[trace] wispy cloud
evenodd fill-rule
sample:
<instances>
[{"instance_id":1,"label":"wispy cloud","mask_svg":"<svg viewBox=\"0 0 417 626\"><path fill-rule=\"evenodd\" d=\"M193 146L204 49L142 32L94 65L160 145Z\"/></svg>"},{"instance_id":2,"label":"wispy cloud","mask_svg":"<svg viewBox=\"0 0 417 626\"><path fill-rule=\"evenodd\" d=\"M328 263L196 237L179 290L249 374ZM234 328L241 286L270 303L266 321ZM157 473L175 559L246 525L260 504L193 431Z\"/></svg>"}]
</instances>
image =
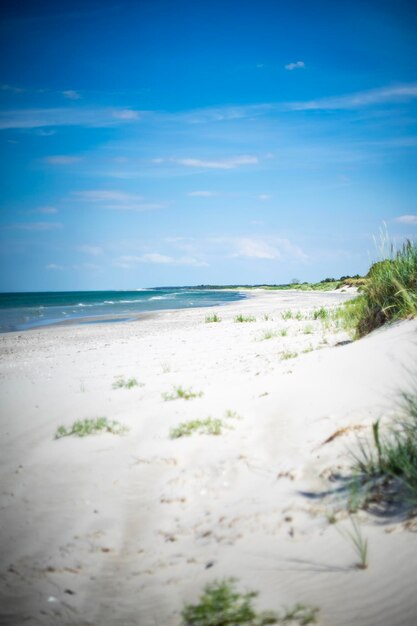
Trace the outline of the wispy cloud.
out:
<instances>
[{"instance_id":1,"label":"wispy cloud","mask_svg":"<svg viewBox=\"0 0 417 626\"><path fill-rule=\"evenodd\" d=\"M50 264L46 265L45 269L50 270L60 270L60 271L64 269L65 268L61 265L54 263L48 263Z\"/></svg>"},{"instance_id":2,"label":"wispy cloud","mask_svg":"<svg viewBox=\"0 0 417 626\"><path fill-rule=\"evenodd\" d=\"M161 209L166 207L167 203L147 203L143 202L143 197L138 195L116 190L99 190L89 190L77 192L73 192L72 196L85 203L91 203L95 204L101 208L120 211L130 211L137 212Z\"/></svg>"},{"instance_id":3,"label":"wispy cloud","mask_svg":"<svg viewBox=\"0 0 417 626\"><path fill-rule=\"evenodd\" d=\"M328 110L351 109L394 102L406 101L417 98L417 82L408 84L369 90L346 95L302 102L297 102L288 104L289 110Z\"/></svg>"},{"instance_id":4,"label":"wispy cloud","mask_svg":"<svg viewBox=\"0 0 417 626\"><path fill-rule=\"evenodd\" d=\"M176 163L189 167L197 168L218 169L234 169L244 165L251 165L259 163L257 156L245 155L225 159L213 160L204 160L192 158L172 159Z\"/></svg>"},{"instance_id":5,"label":"wispy cloud","mask_svg":"<svg viewBox=\"0 0 417 626\"><path fill-rule=\"evenodd\" d=\"M298 61L296 62L292 62L286 65L285 64L285 69L291 71L297 69L304 69L305 67L305 63L302 61Z\"/></svg>"},{"instance_id":6,"label":"wispy cloud","mask_svg":"<svg viewBox=\"0 0 417 626\"><path fill-rule=\"evenodd\" d=\"M135 110L128 109L125 109L121 110L115 110L112 114L114 118L121 120L129 121L130 120L135 120L139 119L139 112Z\"/></svg>"},{"instance_id":7,"label":"wispy cloud","mask_svg":"<svg viewBox=\"0 0 417 626\"><path fill-rule=\"evenodd\" d=\"M22 223L17 223L10 225L10 227L17 230L34 231L48 231L55 230L63 228L63 224L56 222L20 222Z\"/></svg>"},{"instance_id":8,"label":"wispy cloud","mask_svg":"<svg viewBox=\"0 0 417 626\"><path fill-rule=\"evenodd\" d=\"M191 191L193 192L188 192L188 194L187 195L191 197L211 197L216 195L216 193L215 192L207 191Z\"/></svg>"},{"instance_id":9,"label":"wispy cloud","mask_svg":"<svg viewBox=\"0 0 417 626\"><path fill-rule=\"evenodd\" d=\"M206 262L194 257L185 256L181 257L173 257L155 252L153 253L149 253L139 256L123 256L116 260L114 264L119 267L129 269L139 264L145 263L163 265L185 265L197 267L209 266Z\"/></svg>"},{"instance_id":10,"label":"wispy cloud","mask_svg":"<svg viewBox=\"0 0 417 626\"><path fill-rule=\"evenodd\" d=\"M413 224L417 225L417 215L403 215L396 218L395 221L405 224Z\"/></svg>"},{"instance_id":11,"label":"wispy cloud","mask_svg":"<svg viewBox=\"0 0 417 626\"><path fill-rule=\"evenodd\" d=\"M143 112L133 111L126 109L104 108L94 108L76 107L73 106L66 108L20 109L8 110L0 112L0 130L11 129L24 129L48 127L71 126L96 127L110 127L118 124L129 123L139 119Z\"/></svg>"},{"instance_id":12,"label":"wispy cloud","mask_svg":"<svg viewBox=\"0 0 417 626\"><path fill-rule=\"evenodd\" d=\"M24 91L24 89L7 84L2 84L0 87L1 91L4 91L14 93L20 93Z\"/></svg>"},{"instance_id":13,"label":"wispy cloud","mask_svg":"<svg viewBox=\"0 0 417 626\"><path fill-rule=\"evenodd\" d=\"M34 209L25 212L28 214L44 214L42 215L54 214L58 213L58 209L54 207L41 207Z\"/></svg>"},{"instance_id":14,"label":"wispy cloud","mask_svg":"<svg viewBox=\"0 0 417 626\"><path fill-rule=\"evenodd\" d=\"M258 197L258 199L262 201L266 201L272 198L271 197L269 194L260 194Z\"/></svg>"},{"instance_id":15,"label":"wispy cloud","mask_svg":"<svg viewBox=\"0 0 417 626\"><path fill-rule=\"evenodd\" d=\"M228 237L212 238L209 242L222 246L225 252L229 257L236 258L248 258L264 260L274 260L284 258L296 258L299 260L306 260L307 256L302 249L285 238L273 237L257 237L244 236L240 237Z\"/></svg>"},{"instance_id":16,"label":"wispy cloud","mask_svg":"<svg viewBox=\"0 0 417 626\"><path fill-rule=\"evenodd\" d=\"M62 91L62 95L66 98L70 100L77 100L81 99L81 97L80 93L74 90L64 90L66 91Z\"/></svg>"},{"instance_id":17,"label":"wispy cloud","mask_svg":"<svg viewBox=\"0 0 417 626\"><path fill-rule=\"evenodd\" d=\"M103 254L103 250L100 246L92 245L79 245L78 247L77 245L77 250L85 254L92 256L98 256L102 254Z\"/></svg>"},{"instance_id":18,"label":"wispy cloud","mask_svg":"<svg viewBox=\"0 0 417 626\"><path fill-rule=\"evenodd\" d=\"M64 155L55 155L49 156L44 158L43 161L49 164L54 165L69 165L81 161L83 157L78 156Z\"/></svg>"}]
</instances>

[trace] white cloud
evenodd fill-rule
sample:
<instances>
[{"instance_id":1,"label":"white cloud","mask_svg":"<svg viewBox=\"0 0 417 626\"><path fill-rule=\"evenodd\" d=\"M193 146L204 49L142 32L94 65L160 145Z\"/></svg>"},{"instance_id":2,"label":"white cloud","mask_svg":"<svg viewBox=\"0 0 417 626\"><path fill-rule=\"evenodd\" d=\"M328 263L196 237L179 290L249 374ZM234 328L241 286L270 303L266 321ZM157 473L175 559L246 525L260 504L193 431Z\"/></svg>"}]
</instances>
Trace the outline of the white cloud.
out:
<instances>
[{"instance_id":1,"label":"white cloud","mask_svg":"<svg viewBox=\"0 0 417 626\"><path fill-rule=\"evenodd\" d=\"M417 215L404 215L396 218L395 221L406 224L416 224L417 226Z\"/></svg>"},{"instance_id":2,"label":"white cloud","mask_svg":"<svg viewBox=\"0 0 417 626\"><path fill-rule=\"evenodd\" d=\"M191 197L211 197L216 195L215 192L207 191L191 191L193 192L188 192L188 194L187 195Z\"/></svg>"},{"instance_id":3,"label":"white cloud","mask_svg":"<svg viewBox=\"0 0 417 626\"><path fill-rule=\"evenodd\" d=\"M123 109L121 110L116 110L112 112L113 117L120 120L124 120L126 121L139 119L139 112L134 110L128 109Z\"/></svg>"},{"instance_id":4,"label":"white cloud","mask_svg":"<svg viewBox=\"0 0 417 626\"><path fill-rule=\"evenodd\" d=\"M417 83L411 83L394 87L387 87L359 92L338 97L333 97L303 102L291 103L287 105L290 110L325 110L350 109L373 105L377 105L392 102L399 102L417 98Z\"/></svg>"},{"instance_id":5,"label":"white cloud","mask_svg":"<svg viewBox=\"0 0 417 626\"><path fill-rule=\"evenodd\" d=\"M2 91L6 91L14 93L20 93L24 91L24 89L20 88L7 84L2 84L0 87L0 88Z\"/></svg>"},{"instance_id":6,"label":"white cloud","mask_svg":"<svg viewBox=\"0 0 417 626\"><path fill-rule=\"evenodd\" d=\"M62 92L62 95L66 98L72 100L77 100L81 99L81 96L77 91L73 90L66 90Z\"/></svg>"},{"instance_id":7,"label":"white cloud","mask_svg":"<svg viewBox=\"0 0 417 626\"><path fill-rule=\"evenodd\" d=\"M83 263L79 264L75 264L71 267L75 270L91 270L96 271L100 269L102 269L98 265L90 263Z\"/></svg>"},{"instance_id":8,"label":"white cloud","mask_svg":"<svg viewBox=\"0 0 417 626\"><path fill-rule=\"evenodd\" d=\"M172 159L176 162L187 167L192 167L214 169L233 169L243 165L255 164L259 162L257 156L244 155L218 160L204 160L191 158L179 159Z\"/></svg>"},{"instance_id":9,"label":"white cloud","mask_svg":"<svg viewBox=\"0 0 417 626\"><path fill-rule=\"evenodd\" d=\"M305 67L305 63L302 61L296 61L298 62L293 62L286 65L285 64L285 69L291 71L297 69L304 69Z\"/></svg>"},{"instance_id":10,"label":"white cloud","mask_svg":"<svg viewBox=\"0 0 417 626\"><path fill-rule=\"evenodd\" d=\"M81 161L82 157L77 156L63 155L55 155L49 156L43 159L46 163L54 165L69 165Z\"/></svg>"},{"instance_id":11,"label":"white cloud","mask_svg":"<svg viewBox=\"0 0 417 626\"><path fill-rule=\"evenodd\" d=\"M93 245L81 245L77 247L78 248L76 249L85 254L93 256L98 256L104 253L101 247Z\"/></svg>"},{"instance_id":12,"label":"white cloud","mask_svg":"<svg viewBox=\"0 0 417 626\"><path fill-rule=\"evenodd\" d=\"M43 214L45 215L50 214L54 214L58 213L58 209L54 207L41 207L39 208L27 211L26 213L31 214Z\"/></svg>"},{"instance_id":13,"label":"white cloud","mask_svg":"<svg viewBox=\"0 0 417 626\"><path fill-rule=\"evenodd\" d=\"M73 126L94 127L99 128L110 127L118 124L127 123L139 118L142 112L125 109L117 110L109 108L89 108L72 106L72 107L37 109L23 109L5 110L0 112L0 129L14 129L51 127L64 126Z\"/></svg>"},{"instance_id":14,"label":"white cloud","mask_svg":"<svg viewBox=\"0 0 417 626\"><path fill-rule=\"evenodd\" d=\"M82 200L87 200L93 202L113 201L120 202L124 202L137 201L142 199L142 196L134 194L130 194L122 191L114 190L101 189L95 190L88 190L76 192L72 194Z\"/></svg>"},{"instance_id":15,"label":"white cloud","mask_svg":"<svg viewBox=\"0 0 417 626\"><path fill-rule=\"evenodd\" d=\"M268 194L260 194L258 197L258 199L262 201L266 201L270 199L272 197Z\"/></svg>"},{"instance_id":16,"label":"white cloud","mask_svg":"<svg viewBox=\"0 0 417 626\"><path fill-rule=\"evenodd\" d=\"M96 203L100 208L121 211L126 211L139 212L166 208L167 204L163 203L142 203L143 197L138 195L116 190L89 190L77 192L71 194L81 201L88 203Z\"/></svg>"},{"instance_id":17,"label":"white cloud","mask_svg":"<svg viewBox=\"0 0 417 626\"><path fill-rule=\"evenodd\" d=\"M159 164L164 162L166 160L162 158L153 158L152 160L151 158L151 162L155 164Z\"/></svg>"},{"instance_id":18,"label":"white cloud","mask_svg":"<svg viewBox=\"0 0 417 626\"><path fill-rule=\"evenodd\" d=\"M155 252L153 253L149 253L139 256L129 256L129 255L120 257L115 263L116 266L128 269L142 263L169 265L185 265L199 267L207 266L207 263L194 257L173 257Z\"/></svg>"},{"instance_id":19,"label":"white cloud","mask_svg":"<svg viewBox=\"0 0 417 626\"><path fill-rule=\"evenodd\" d=\"M47 264L45 269L50 270L63 270L64 268L63 266L53 263Z\"/></svg>"},{"instance_id":20,"label":"white cloud","mask_svg":"<svg viewBox=\"0 0 417 626\"><path fill-rule=\"evenodd\" d=\"M300 260L306 260L307 256L302 249L292 243L287 239L276 237L257 237L243 236L226 238L228 237L212 238L210 241L215 244L222 246L225 254L233 258L248 258L264 260L272 260L279 259L283 257L290 258L296 258Z\"/></svg>"},{"instance_id":21,"label":"white cloud","mask_svg":"<svg viewBox=\"0 0 417 626\"><path fill-rule=\"evenodd\" d=\"M34 231L46 231L55 230L63 228L63 226L61 223L53 222L21 222L23 223L18 223L11 225L11 228L19 230Z\"/></svg>"}]
</instances>

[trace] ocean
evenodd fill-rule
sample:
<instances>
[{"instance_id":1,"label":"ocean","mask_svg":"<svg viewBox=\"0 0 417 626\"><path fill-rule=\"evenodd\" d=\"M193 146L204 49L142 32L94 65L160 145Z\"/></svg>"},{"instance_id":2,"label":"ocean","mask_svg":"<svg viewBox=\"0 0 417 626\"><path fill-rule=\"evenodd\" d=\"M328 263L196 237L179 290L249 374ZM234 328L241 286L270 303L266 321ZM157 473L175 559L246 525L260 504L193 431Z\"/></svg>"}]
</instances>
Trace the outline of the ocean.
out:
<instances>
[{"instance_id":1,"label":"ocean","mask_svg":"<svg viewBox=\"0 0 417 626\"><path fill-rule=\"evenodd\" d=\"M100 291L0 293L0 332L22 331L44 326L60 324L88 324L102 322L112 323L132 320L136 318L137 314L155 312L163 310L219 306L228 302L236 301L246 298L243 293L234 291L173 287L171 288L154 288L130 291Z\"/></svg>"}]
</instances>

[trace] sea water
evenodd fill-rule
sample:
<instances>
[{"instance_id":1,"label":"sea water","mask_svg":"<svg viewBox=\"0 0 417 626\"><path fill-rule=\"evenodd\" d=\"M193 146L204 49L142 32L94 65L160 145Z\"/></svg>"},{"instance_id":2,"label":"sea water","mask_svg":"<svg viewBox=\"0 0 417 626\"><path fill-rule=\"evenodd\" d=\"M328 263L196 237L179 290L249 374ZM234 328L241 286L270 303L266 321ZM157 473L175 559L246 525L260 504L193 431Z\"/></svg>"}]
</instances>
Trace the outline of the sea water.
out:
<instances>
[{"instance_id":1,"label":"sea water","mask_svg":"<svg viewBox=\"0 0 417 626\"><path fill-rule=\"evenodd\" d=\"M20 331L43 326L66 323L78 324L102 322L121 322L134 319L141 313L147 313L170 309L217 306L246 298L243 293L236 291L181 287L155 288L130 291L101 291L0 293L0 332Z\"/></svg>"}]
</instances>

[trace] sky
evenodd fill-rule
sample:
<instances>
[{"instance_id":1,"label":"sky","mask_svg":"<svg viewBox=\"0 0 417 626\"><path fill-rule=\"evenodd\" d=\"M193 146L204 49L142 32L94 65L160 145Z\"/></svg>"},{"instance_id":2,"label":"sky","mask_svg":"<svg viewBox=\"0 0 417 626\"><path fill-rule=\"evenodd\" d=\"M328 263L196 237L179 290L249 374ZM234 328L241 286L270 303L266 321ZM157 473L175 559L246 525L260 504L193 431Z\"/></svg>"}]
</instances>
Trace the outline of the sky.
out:
<instances>
[{"instance_id":1,"label":"sky","mask_svg":"<svg viewBox=\"0 0 417 626\"><path fill-rule=\"evenodd\" d=\"M378 243L382 228L396 245L417 236L417 3L410 1L362 1L172 0L97 0L23 1L3 2L0 17L0 156L2 188L0 199L0 291L120 289L176 285L285 283L295 279L306 281L364 273L379 256Z\"/></svg>"}]
</instances>

